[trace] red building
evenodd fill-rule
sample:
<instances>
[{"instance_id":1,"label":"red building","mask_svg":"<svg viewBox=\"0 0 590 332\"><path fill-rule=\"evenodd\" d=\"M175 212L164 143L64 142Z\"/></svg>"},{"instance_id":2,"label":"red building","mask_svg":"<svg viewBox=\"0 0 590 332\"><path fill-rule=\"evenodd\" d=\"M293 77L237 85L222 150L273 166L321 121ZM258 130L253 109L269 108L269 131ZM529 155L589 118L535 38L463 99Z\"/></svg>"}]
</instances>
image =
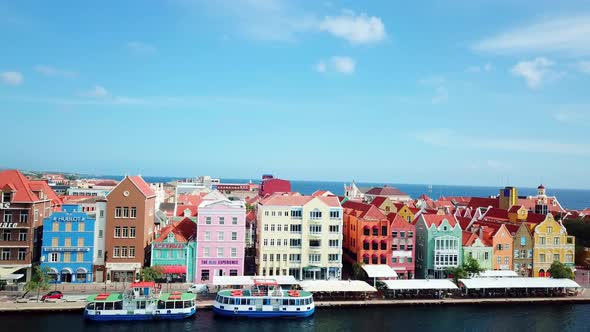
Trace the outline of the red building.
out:
<instances>
[{"instance_id":1,"label":"red building","mask_svg":"<svg viewBox=\"0 0 590 332\"><path fill-rule=\"evenodd\" d=\"M272 194L278 192L291 192L291 181L276 178L272 175L263 175L260 185L260 196L264 197L264 196Z\"/></svg>"}]
</instances>

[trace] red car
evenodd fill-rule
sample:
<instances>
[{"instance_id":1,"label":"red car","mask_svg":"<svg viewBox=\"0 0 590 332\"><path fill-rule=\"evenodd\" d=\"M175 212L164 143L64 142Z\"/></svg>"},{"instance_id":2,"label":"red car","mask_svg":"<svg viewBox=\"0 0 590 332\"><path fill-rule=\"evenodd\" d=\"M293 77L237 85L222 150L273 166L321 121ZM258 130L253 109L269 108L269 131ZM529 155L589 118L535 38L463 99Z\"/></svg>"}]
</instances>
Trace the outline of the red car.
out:
<instances>
[{"instance_id":1,"label":"red car","mask_svg":"<svg viewBox=\"0 0 590 332\"><path fill-rule=\"evenodd\" d=\"M45 301L47 299L62 299L63 295L63 293L59 291L53 291L46 294L41 297L41 301Z\"/></svg>"}]
</instances>

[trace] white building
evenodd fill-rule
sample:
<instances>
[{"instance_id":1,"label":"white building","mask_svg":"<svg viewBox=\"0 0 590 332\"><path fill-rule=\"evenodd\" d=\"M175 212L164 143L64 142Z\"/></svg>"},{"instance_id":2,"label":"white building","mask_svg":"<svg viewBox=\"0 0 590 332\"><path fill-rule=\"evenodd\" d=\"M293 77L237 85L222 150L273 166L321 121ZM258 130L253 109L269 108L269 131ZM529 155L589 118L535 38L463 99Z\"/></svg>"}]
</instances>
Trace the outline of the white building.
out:
<instances>
[{"instance_id":1,"label":"white building","mask_svg":"<svg viewBox=\"0 0 590 332\"><path fill-rule=\"evenodd\" d=\"M283 194L277 193L266 198L259 202L257 213L256 238L256 266L257 274L262 276L291 275L298 279L340 279L342 267L342 227L343 217L341 204L337 197L323 197L303 196L291 193Z\"/></svg>"}]
</instances>

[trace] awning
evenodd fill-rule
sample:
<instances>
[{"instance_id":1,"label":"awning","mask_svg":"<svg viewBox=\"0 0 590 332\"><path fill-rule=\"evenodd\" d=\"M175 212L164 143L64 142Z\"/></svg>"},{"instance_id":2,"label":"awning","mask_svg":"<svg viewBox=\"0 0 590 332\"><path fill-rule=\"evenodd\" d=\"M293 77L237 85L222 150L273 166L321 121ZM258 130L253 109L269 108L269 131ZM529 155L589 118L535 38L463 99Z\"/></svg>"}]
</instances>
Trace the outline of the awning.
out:
<instances>
[{"instance_id":1,"label":"awning","mask_svg":"<svg viewBox=\"0 0 590 332\"><path fill-rule=\"evenodd\" d=\"M295 285L300 283L292 276L291 275L287 276L268 276L262 277L258 276L213 276L213 285L220 286L235 286L254 285L254 279L272 279L276 281L280 285Z\"/></svg>"},{"instance_id":2,"label":"awning","mask_svg":"<svg viewBox=\"0 0 590 332\"><path fill-rule=\"evenodd\" d=\"M376 292L377 290L366 282L358 280L350 280L346 281L340 280L305 280L300 283L302 289L306 291L313 292Z\"/></svg>"},{"instance_id":3,"label":"awning","mask_svg":"<svg viewBox=\"0 0 590 332\"><path fill-rule=\"evenodd\" d=\"M7 274L9 275L4 275L0 277L0 280L17 280L23 277L25 275L23 274Z\"/></svg>"},{"instance_id":4,"label":"awning","mask_svg":"<svg viewBox=\"0 0 590 332\"><path fill-rule=\"evenodd\" d=\"M390 266L382 264L383 265L362 265L362 267L370 278L396 278L397 274Z\"/></svg>"},{"instance_id":5,"label":"awning","mask_svg":"<svg viewBox=\"0 0 590 332\"><path fill-rule=\"evenodd\" d=\"M432 289L436 290L449 289L456 289L458 288L454 283L449 280L443 279L411 279L407 280L384 280L382 281L388 289L393 290L427 290Z\"/></svg>"},{"instance_id":6,"label":"awning","mask_svg":"<svg viewBox=\"0 0 590 332\"><path fill-rule=\"evenodd\" d=\"M0 277L7 275L12 274L17 271L21 269L23 267L0 267Z\"/></svg>"},{"instance_id":7,"label":"awning","mask_svg":"<svg viewBox=\"0 0 590 332\"><path fill-rule=\"evenodd\" d=\"M542 288L581 288L581 286L574 281L570 279L537 278L523 278L519 277L517 278L511 277L513 278L486 278L458 279L467 289L488 289L492 288L495 289Z\"/></svg>"},{"instance_id":8,"label":"awning","mask_svg":"<svg viewBox=\"0 0 590 332\"><path fill-rule=\"evenodd\" d=\"M517 277L519 276L517 272L510 270L486 270L486 271L479 273L480 274L474 277Z\"/></svg>"},{"instance_id":9,"label":"awning","mask_svg":"<svg viewBox=\"0 0 590 332\"><path fill-rule=\"evenodd\" d=\"M172 265L168 266L160 266L165 274L186 274L186 270L187 270L186 266L178 265Z\"/></svg>"}]
</instances>

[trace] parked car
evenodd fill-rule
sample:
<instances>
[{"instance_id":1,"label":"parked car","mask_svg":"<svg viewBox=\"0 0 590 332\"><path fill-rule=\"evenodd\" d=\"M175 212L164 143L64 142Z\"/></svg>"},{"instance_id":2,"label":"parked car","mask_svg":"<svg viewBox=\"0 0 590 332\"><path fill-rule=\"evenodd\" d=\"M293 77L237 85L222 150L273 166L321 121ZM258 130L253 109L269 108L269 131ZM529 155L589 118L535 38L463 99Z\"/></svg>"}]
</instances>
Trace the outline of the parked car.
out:
<instances>
[{"instance_id":1,"label":"parked car","mask_svg":"<svg viewBox=\"0 0 590 332\"><path fill-rule=\"evenodd\" d=\"M188 288L187 292L195 294L202 293L207 293L208 291L208 286L205 284L193 284Z\"/></svg>"},{"instance_id":2,"label":"parked car","mask_svg":"<svg viewBox=\"0 0 590 332\"><path fill-rule=\"evenodd\" d=\"M59 291L53 291L46 294L41 297L41 301L44 301L48 299L62 299L63 297L63 293Z\"/></svg>"}]
</instances>

